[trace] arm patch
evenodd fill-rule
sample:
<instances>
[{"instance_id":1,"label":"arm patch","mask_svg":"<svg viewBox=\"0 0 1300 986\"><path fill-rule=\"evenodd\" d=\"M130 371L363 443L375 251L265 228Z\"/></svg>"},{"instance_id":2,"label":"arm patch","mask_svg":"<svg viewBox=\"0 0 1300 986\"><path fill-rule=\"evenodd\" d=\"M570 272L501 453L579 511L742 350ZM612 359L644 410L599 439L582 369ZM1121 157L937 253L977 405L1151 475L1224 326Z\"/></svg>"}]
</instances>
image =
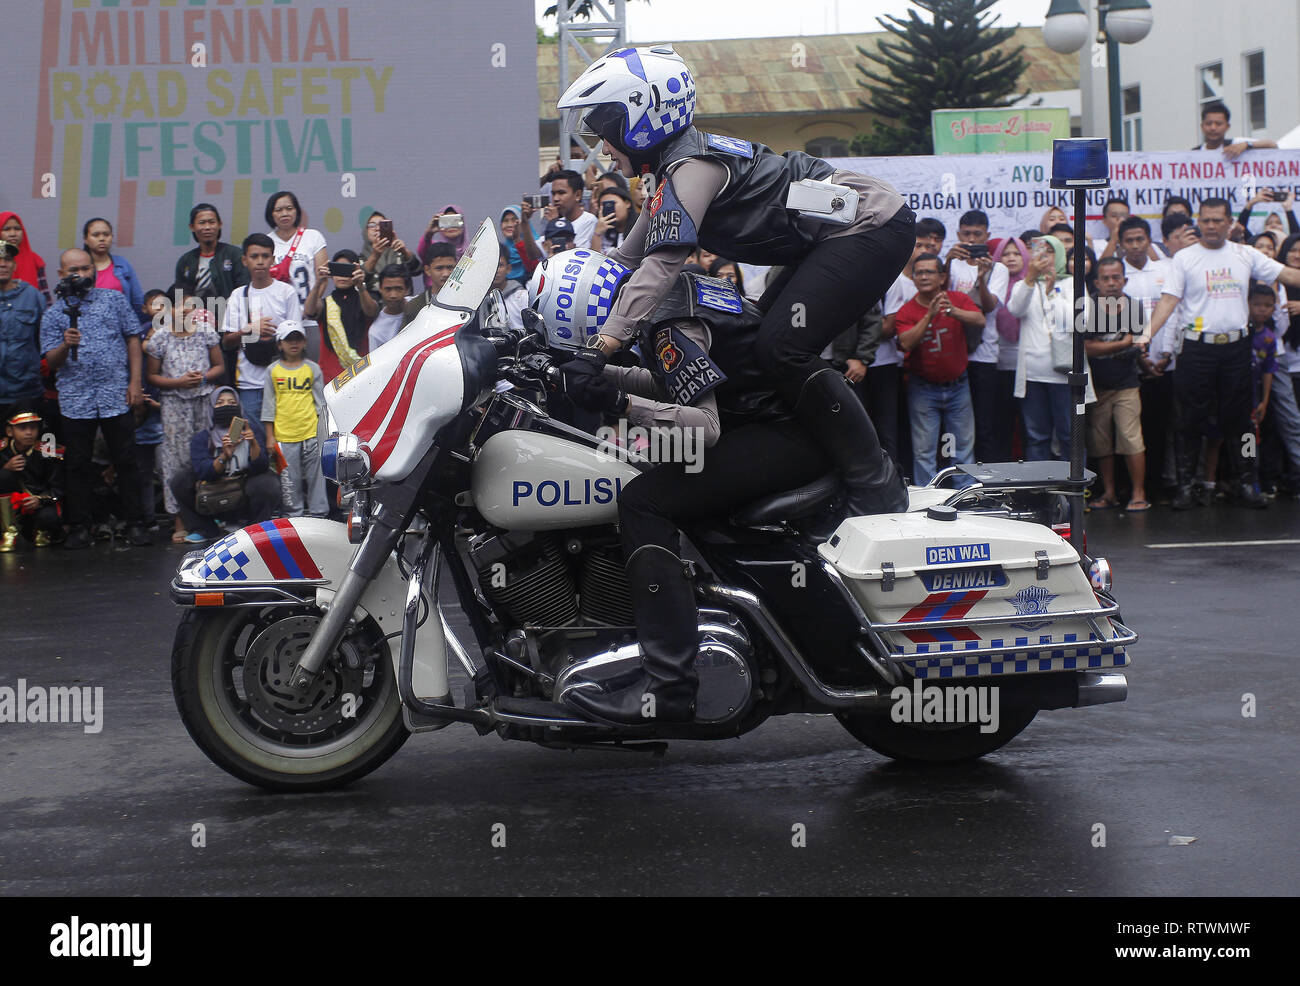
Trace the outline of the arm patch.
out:
<instances>
[{"instance_id":1,"label":"arm patch","mask_svg":"<svg viewBox=\"0 0 1300 986\"><path fill-rule=\"evenodd\" d=\"M726 377L700 346L669 324L656 329L652 355L652 372L660 380L672 403L691 405L725 381Z\"/></svg>"},{"instance_id":2,"label":"arm patch","mask_svg":"<svg viewBox=\"0 0 1300 986\"><path fill-rule=\"evenodd\" d=\"M694 222L675 194L671 179L666 179L659 187L648 206L649 218L644 251L648 255L658 249L681 246L694 248L697 243L697 232Z\"/></svg>"}]
</instances>

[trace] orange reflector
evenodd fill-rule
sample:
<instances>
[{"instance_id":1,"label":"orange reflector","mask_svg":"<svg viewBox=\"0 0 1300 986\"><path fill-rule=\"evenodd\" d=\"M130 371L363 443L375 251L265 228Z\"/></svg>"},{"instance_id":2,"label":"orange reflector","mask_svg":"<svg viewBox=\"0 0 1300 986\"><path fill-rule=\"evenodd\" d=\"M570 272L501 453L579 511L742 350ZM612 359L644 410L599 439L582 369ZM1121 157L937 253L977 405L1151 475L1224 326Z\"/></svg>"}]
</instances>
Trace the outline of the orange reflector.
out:
<instances>
[{"instance_id":1,"label":"orange reflector","mask_svg":"<svg viewBox=\"0 0 1300 986\"><path fill-rule=\"evenodd\" d=\"M195 604L198 606L224 606L224 592L201 592L195 594Z\"/></svg>"}]
</instances>

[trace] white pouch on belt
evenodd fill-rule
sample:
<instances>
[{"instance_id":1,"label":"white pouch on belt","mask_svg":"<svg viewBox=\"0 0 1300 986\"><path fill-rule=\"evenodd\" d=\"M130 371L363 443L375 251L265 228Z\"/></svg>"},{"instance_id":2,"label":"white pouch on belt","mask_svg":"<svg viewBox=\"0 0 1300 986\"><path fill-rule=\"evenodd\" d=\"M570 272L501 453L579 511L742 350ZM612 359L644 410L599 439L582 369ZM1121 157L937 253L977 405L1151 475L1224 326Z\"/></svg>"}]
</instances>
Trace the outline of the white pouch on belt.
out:
<instances>
[{"instance_id":1,"label":"white pouch on belt","mask_svg":"<svg viewBox=\"0 0 1300 986\"><path fill-rule=\"evenodd\" d=\"M785 205L787 209L796 210L803 216L822 222L849 225L856 217L859 194L849 186L810 179L806 179L790 184Z\"/></svg>"}]
</instances>

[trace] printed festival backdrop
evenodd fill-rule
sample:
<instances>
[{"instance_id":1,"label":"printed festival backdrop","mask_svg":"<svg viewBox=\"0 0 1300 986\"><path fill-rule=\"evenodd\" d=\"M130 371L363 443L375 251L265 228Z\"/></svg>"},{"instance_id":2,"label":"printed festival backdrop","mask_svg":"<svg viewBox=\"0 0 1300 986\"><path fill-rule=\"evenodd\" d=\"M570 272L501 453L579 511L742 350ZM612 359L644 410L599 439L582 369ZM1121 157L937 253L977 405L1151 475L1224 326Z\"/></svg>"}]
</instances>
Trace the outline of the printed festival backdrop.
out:
<instances>
[{"instance_id":1,"label":"printed festival backdrop","mask_svg":"<svg viewBox=\"0 0 1300 986\"><path fill-rule=\"evenodd\" d=\"M0 68L11 119L0 189L0 207L20 214L53 279L60 249L80 245L83 221L101 215L115 224L115 249L133 262L146 288L170 285L176 258L193 244L186 221L192 204L209 200L221 209L227 243L267 228L263 215L268 194L281 188L295 191L307 212L306 223L322 231L330 249L361 249L364 217L377 208L394 219L396 232L413 250L433 213L452 201L464 207L471 228L537 185L538 106L534 12L529 0L368 0L34 0L5 6L6 55Z\"/></svg>"}]
</instances>

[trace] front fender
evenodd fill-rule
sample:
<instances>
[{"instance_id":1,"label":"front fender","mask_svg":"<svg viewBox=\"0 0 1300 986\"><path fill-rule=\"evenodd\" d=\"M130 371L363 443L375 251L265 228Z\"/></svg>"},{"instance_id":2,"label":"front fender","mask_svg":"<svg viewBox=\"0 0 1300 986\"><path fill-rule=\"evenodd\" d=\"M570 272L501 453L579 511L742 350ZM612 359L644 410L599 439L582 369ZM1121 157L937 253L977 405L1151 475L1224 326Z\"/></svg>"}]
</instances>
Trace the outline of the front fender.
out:
<instances>
[{"instance_id":1,"label":"front fender","mask_svg":"<svg viewBox=\"0 0 1300 986\"><path fill-rule=\"evenodd\" d=\"M298 600L312 600L318 606L329 605L357 549L348 540L345 524L318 518L280 518L236 530L205 549L187 554L172 584L172 598L183 605L219 606L292 604ZM417 697L444 704L450 701L445 637L435 605L418 634L414 653L413 688ZM407 585L392 557L377 577L365 588L354 613L354 619L373 618L385 635L401 632ZM398 669L400 636L389 641L395 674Z\"/></svg>"}]
</instances>

